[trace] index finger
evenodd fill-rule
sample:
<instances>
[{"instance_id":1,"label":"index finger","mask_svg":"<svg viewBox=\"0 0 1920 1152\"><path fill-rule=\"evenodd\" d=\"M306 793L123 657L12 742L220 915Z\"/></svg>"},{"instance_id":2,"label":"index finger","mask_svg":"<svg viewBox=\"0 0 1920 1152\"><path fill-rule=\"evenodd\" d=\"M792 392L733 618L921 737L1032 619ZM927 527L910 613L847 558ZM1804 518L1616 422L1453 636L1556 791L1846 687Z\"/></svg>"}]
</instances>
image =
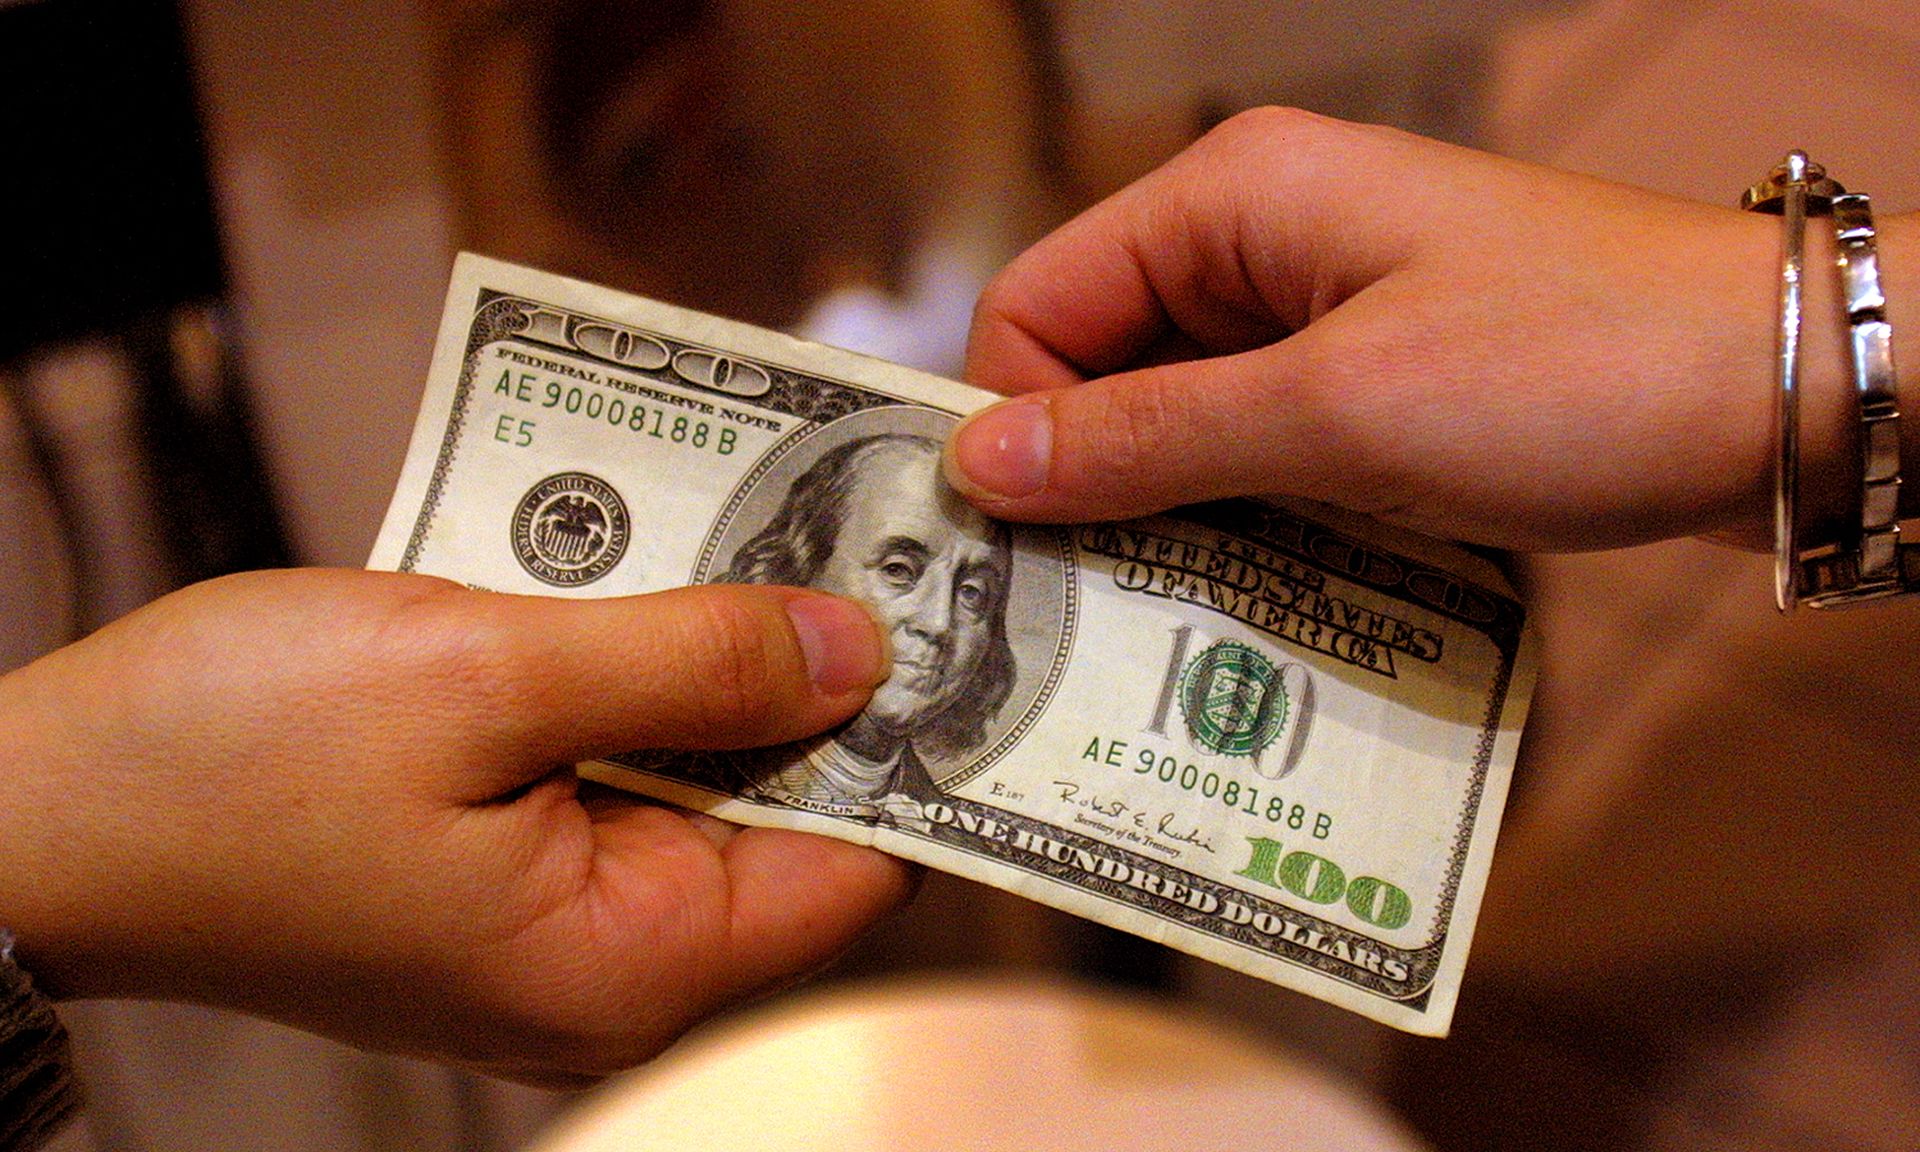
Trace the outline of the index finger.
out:
<instances>
[{"instance_id":1,"label":"index finger","mask_svg":"<svg viewBox=\"0 0 1920 1152\"><path fill-rule=\"evenodd\" d=\"M976 307L965 368L968 380L1007 395L1065 387L1157 359L1151 351L1174 342L1205 355L1232 354L1269 344L1300 328L1377 273L1392 244L1330 260L1326 249L1353 243L1336 219L1352 207L1346 189L1380 185L1354 158L1378 131L1285 109L1256 109L1226 122L1174 160L1070 221L1018 257L988 286Z\"/></svg>"}]
</instances>

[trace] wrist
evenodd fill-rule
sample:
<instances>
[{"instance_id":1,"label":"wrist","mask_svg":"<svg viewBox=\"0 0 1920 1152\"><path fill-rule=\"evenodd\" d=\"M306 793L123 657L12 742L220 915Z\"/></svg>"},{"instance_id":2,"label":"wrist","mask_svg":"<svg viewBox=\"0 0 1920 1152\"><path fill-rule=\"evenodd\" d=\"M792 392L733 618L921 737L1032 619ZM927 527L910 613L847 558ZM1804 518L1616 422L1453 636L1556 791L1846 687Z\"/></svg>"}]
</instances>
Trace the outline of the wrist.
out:
<instances>
[{"instance_id":1,"label":"wrist","mask_svg":"<svg viewBox=\"0 0 1920 1152\"><path fill-rule=\"evenodd\" d=\"M1713 352L1702 377L1686 385L1699 404L1690 433L1699 438L1695 479L1718 496L1699 519L1698 533L1723 544L1761 552L1773 550L1775 470L1781 454L1778 371L1780 366L1782 226L1779 216L1729 212L1722 218L1734 229L1700 236L1695 258L1719 277L1695 284L1690 295L1708 310L1696 313L1693 331L1711 336ZM1799 521L1804 537L1840 524L1847 507L1850 440L1846 329L1839 302L1839 278L1833 264L1837 246L1828 220L1812 217L1805 228L1798 357L1799 427Z\"/></svg>"}]
</instances>

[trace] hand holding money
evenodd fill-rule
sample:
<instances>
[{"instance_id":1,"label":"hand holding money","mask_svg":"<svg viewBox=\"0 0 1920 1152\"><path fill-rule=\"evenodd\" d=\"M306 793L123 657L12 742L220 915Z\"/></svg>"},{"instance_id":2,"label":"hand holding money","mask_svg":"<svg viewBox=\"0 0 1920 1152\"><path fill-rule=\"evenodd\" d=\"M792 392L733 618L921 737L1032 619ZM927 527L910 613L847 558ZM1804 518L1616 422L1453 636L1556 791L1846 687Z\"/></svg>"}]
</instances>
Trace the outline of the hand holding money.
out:
<instances>
[{"instance_id":1,"label":"hand holding money","mask_svg":"<svg viewBox=\"0 0 1920 1152\"><path fill-rule=\"evenodd\" d=\"M940 479L940 447L959 419L991 397L903 368L470 255L458 263L414 440L370 566L441 575L491 590L590 598L712 583L806 586L866 601L889 633L894 666L861 713L828 737L722 756L723 718L707 740L634 747L581 765L582 774L742 823L821 832L982 881L1314 994L1410 1030L1443 1034L1451 1012L1532 679L1524 611L1497 570L1473 555L1323 507L1242 499L1183 510L1179 516L1060 529L1015 527L985 518Z\"/></svg>"},{"instance_id":2,"label":"hand holding money","mask_svg":"<svg viewBox=\"0 0 1920 1152\"><path fill-rule=\"evenodd\" d=\"M230 1006L367 1047L448 1061L537 1084L576 1085L648 1058L704 1015L824 963L908 894L911 869L876 852L812 836L731 826L618 796L580 797L570 763L640 745L734 746L789 740L847 719L886 671L866 612L822 594L748 586L584 602L478 594L441 580L358 571L251 573L178 592L0 681L7 770L0 773L0 921L17 935L19 960L39 985L63 997L159 997Z\"/></svg>"},{"instance_id":3,"label":"hand holding money","mask_svg":"<svg viewBox=\"0 0 1920 1152\"><path fill-rule=\"evenodd\" d=\"M1274 108L1239 115L1168 164L1068 224L1015 260L984 293L969 346L968 378L997 392L1034 394L968 429L954 474L1006 518L1066 521L1138 514L1221 495L1281 490L1367 511L1446 538L1530 551L1586 550L1710 532L1769 548L1773 467L1772 380L1778 313L1779 223L1732 207L1692 203L1374 128ZM1858 498L1848 371L1830 228L1810 228L1803 342L1803 522L1838 521ZM1906 217L1882 221L1881 262L1913 268ZM1894 331L1920 331L1920 291L1888 295ZM1049 432L1041 483L1029 435L1043 423ZM1909 429L1908 458L1920 458L1920 430Z\"/></svg>"}]
</instances>

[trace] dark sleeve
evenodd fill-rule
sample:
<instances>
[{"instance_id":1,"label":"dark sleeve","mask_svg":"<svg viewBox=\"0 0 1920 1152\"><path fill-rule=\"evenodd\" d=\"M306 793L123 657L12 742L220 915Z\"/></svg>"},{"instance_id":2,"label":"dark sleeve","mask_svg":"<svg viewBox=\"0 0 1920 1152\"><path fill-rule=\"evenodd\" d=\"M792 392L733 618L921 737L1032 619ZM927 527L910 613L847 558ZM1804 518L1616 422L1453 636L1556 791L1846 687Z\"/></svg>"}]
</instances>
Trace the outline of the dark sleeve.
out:
<instances>
[{"instance_id":1,"label":"dark sleeve","mask_svg":"<svg viewBox=\"0 0 1920 1152\"><path fill-rule=\"evenodd\" d=\"M34 991L30 977L0 950L0 1152L24 1152L49 1140L78 1110L78 1093L71 1071L67 1035L48 1000ZM8 942L4 931L0 929L0 949Z\"/></svg>"}]
</instances>

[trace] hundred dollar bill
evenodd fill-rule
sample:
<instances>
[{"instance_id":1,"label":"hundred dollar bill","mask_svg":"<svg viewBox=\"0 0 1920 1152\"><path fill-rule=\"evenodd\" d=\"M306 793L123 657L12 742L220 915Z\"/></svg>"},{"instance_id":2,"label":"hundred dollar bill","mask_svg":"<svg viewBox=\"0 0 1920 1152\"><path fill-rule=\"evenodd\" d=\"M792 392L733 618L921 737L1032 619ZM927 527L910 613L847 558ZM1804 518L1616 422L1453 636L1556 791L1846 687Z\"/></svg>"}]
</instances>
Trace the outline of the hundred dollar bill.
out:
<instances>
[{"instance_id":1,"label":"hundred dollar bill","mask_svg":"<svg viewBox=\"0 0 1920 1152\"><path fill-rule=\"evenodd\" d=\"M1445 1034L1472 934L1532 682L1524 609L1496 568L1477 555L1315 505L1234 499L1132 522L1036 528L989 522L943 486L937 467L940 441L987 393L879 361L469 254L457 262L411 451L369 566L441 575L491 590L602 597L713 581L805 584L869 600L892 629L894 672L858 719L807 744L727 755L643 750L582 766L584 776L744 823L788 827L854 840L1120 928L1421 1034Z\"/></svg>"}]
</instances>

